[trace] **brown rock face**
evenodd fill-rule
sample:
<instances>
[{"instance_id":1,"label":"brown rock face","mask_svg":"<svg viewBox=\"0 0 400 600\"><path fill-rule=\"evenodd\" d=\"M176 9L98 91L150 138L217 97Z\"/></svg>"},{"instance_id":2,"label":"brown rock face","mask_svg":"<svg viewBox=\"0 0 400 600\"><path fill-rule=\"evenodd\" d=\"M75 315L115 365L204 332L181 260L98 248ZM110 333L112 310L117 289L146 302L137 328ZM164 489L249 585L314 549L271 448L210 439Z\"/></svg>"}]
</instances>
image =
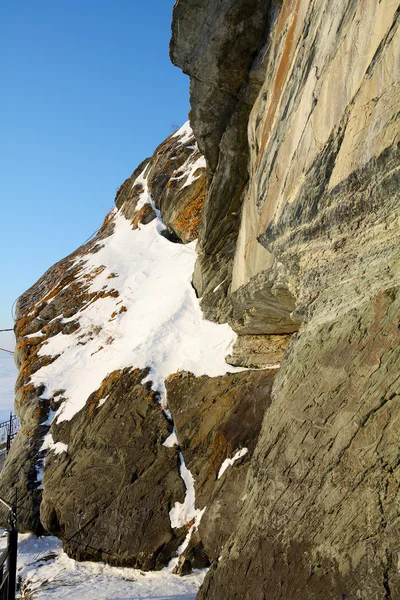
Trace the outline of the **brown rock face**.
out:
<instances>
[{"instance_id":1,"label":"brown rock face","mask_svg":"<svg viewBox=\"0 0 400 600\"><path fill-rule=\"evenodd\" d=\"M138 203L144 190L141 175L146 176L149 190L154 200L156 208L160 210L165 224L170 231L183 243L187 243L197 239L200 230L202 213L205 197L205 162L197 147L197 143L192 133L186 129L183 131L179 130L158 146L152 158L142 162L118 190L115 203L122 211L125 216L132 221L132 225L135 230L141 223L146 224L156 216L149 203L138 209Z\"/></svg>"},{"instance_id":2,"label":"brown rock face","mask_svg":"<svg viewBox=\"0 0 400 600\"><path fill-rule=\"evenodd\" d=\"M146 569L162 568L166 565L176 549L183 540L185 532L173 532L170 525L169 511L175 501L183 501L185 490L177 468L179 458L176 448L166 448L162 444L172 430L162 411L155 393L147 386L140 383L146 375L144 371L126 369L111 374L105 379L100 389L89 397L85 407L70 421L54 424L51 429L54 438L68 445L67 452L50 453L46 461L41 508L41 521L48 532L61 538L67 554L80 560L101 560L114 564Z\"/></svg>"},{"instance_id":3,"label":"brown rock face","mask_svg":"<svg viewBox=\"0 0 400 600\"><path fill-rule=\"evenodd\" d=\"M245 508L216 568L212 569L198 597L203 599L257 600L261 598L311 600L399 598L398 551L399 452L395 433L398 411L400 353L398 319L400 290L399 101L399 8L390 2L311 3L301 0L285 1L271 29L264 85L249 119L250 179L243 206L231 288L239 332L264 334L273 323L286 326L283 304L265 288L252 296L265 299L251 311L249 292L260 277L287 291L286 314L298 325L272 389L272 403L266 414L252 463ZM275 322L268 314L268 304L279 308ZM264 333L256 311L264 318Z\"/></svg>"},{"instance_id":4,"label":"brown rock face","mask_svg":"<svg viewBox=\"0 0 400 600\"><path fill-rule=\"evenodd\" d=\"M149 175L149 188L156 201L157 208L161 210L164 223L182 242L187 243L197 239L201 227L202 211L205 199L206 176L205 171L205 162L197 147L197 142L191 133L184 143L179 143L180 138L177 132L157 148Z\"/></svg>"},{"instance_id":5,"label":"brown rock face","mask_svg":"<svg viewBox=\"0 0 400 600\"><path fill-rule=\"evenodd\" d=\"M291 335L239 335L232 349L232 354L226 357L227 362L232 365L240 367L257 368L255 369L264 368L273 365L278 366L284 358L285 351L291 338Z\"/></svg>"},{"instance_id":6,"label":"brown rock face","mask_svg":"<svg viewBox=\"0 0 400 600\"><path fill-rule=\"evenodd\" d=\"M270 3L257 0L228 0L216 3L212 0L208 0L200 5L194 0L178 0L174 5L170 51L172 61L191 77L191 106L190 121L200 149L207 160L209 180L198 249L199 257L193 282L202 300L202 307L207 318L224 322L232 311L227 295L231 279L232 265L240 219L239 214L248 175L247 166L249 149L246 132L249 114L262 81L259 70L262 66L263 46L266 41L266 28L271 18Z\"/></svg>"},{"instance_id":7,"label":"brown rock face","mask_svg":"<svg viewBox=\"0 0 400 600\"><path fill-rule=\"evenodd\" d=\"M118 292L112 285L117 273L111 272L101 289L93 291L91 287L96 277L104 271L105 266L100 266L82 275L85 259L100 250L105 239L113 234L115 213L111 211L94 238L48 270L35 285L24 293L18 300L15 332L17 337L16 362L20 372L17 380L15 405L22 427L2 472L1 493L5 499L12 500L18 495L20 530L43 534L43 526L39 514L42 490L38 475L42 469L43 456L40 450L45 435L49 430L48 417L64 402L63 389L50 398L45 390L45 385L35 386L31 380L32 375L44 366L56 361L58 357L40 354L48 340L57 335L67 336L75 332L79 335L79 321L87 307L105 299L118 298ZM196 147L196 142L189 128L183 128L160 145L151 159L144 160L118 190L115 201L117 209L131 222L133 230L153 220L157 208L164 214L167 225L178 241L188 242L195 238L199 229L205 179L204 160ZM148 565L146 569L163 563L161 543L158 550L147 549L143 538L137 537L145 547L143 560L136 556L137 564ZM118 557L122 564L125 559L125 544L114 539L115 547L112 551L112 540L108 538L108 552ZM97 324L79 337L78 347L99 335L103 325ZM127 308L118 300L110 313L110 319L118 318ZM62 526L72 535L76 522L64 513ZM45 511L42 518L53 532L58 526ZM98 353L104 351L114 340L110 338L99 343ZM96 525L93 520L90 536L96 538ZM67 535L60 534L69 550L73 553L73 546L66 543ZM5 525L5 512L1 511L0 516ZM74 550L77 554L85 552L80 547ZM49 485L56 487L56 476ZM151 477L156 477L157 469L153 469ZM174 541L168 552L174 553ZM153 198L147 189L146 176ZM96 493L101 493L101 486L96 488ZM62 477L62 470L58 470L57 476ZM90 457L95 462L94 451ZM76 474L78 481L82 474Z\"/></svg>"},{"instance_id":8,"label":"brown rock face","mask_svg":"<svg viewBox=\"0 0 400 600\"><path fill-rule=\"evenodd\" d=\"M96 252L103 239L112 233L113 225L107 216L103 225L96 237L72 254L49 269L36 284L20 297L17 304L17 321L15 327L17 342L15 354L15 360L20 372L16 384L15 409L22 426L12 446L1 475L1 495L12 502L17 494L19 508L18 523L19 531L31 531L39 535L43 535L43 527L40 521L39 513L42 491L37 476L41 462L39 451L49 427L46 423L51 410L57 409L60 394L49 399L44 396L44 386L37 387L30 382L30 377L43 366L52 363L57 357L42 356L38 354L48 339L58 334L68 335L79 329L79 323L74 320L63 323L63 318L72 318L85 306L109 295L114 295L115 291L90 292L91 277L76 282L81 266L73 261L86 253ZM3 510L0 514L2 525L6 524L5 514ZM27 337L33 334L38 334L33 337Z\"/></svg>"},{"instance_id":9,"label":"brown rock face","mask_svg":"<svg viewBox=\"0 0 400 600\"><path fill-rule=\"evenodd\" d=\"M260 371L248 371L212 378L206 376L196 377L188 373L179 373L169 378L166 382L168 401L173 416L179 442L187 467L195 479L196 508L202 509L206 508L200 523L199 532L202 543L210 560L216 560L220 554L232 531L232 523L236 521L244 506L244 490L250 462L258 436L264 413L270 403L271 388L277 371L272 369ZM234 457L236 453L246 448L245 454L235 462L219 477L219 472L225 460Z\"/></svg>"}]
</instances>

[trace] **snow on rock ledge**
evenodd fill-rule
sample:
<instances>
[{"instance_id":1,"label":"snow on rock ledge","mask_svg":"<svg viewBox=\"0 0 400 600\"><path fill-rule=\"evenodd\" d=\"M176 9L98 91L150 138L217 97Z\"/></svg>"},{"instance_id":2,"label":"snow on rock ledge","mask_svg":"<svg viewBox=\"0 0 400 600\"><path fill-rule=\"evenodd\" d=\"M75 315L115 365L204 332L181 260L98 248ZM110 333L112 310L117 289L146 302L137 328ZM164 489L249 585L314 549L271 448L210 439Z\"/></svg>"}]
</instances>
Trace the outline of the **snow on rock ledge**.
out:
<instances>
[{"instance_id":1,"label":"snow on rock ledge","mask_svg":"<svg viewBox=\"0 0 400 600\"><path fill-rule=\"evenodd\" d=\"M99 560L146 569L160 568L168 563L185 540L188 515L176 529L171 528L169 513L171 507L185 502L185 486L179 472L179 446L164 443L174 429L167 417L164 379L182 369L201 375L213 376L238 370L226 364L225 359L236 337L228 325L220 325L204 319L191 283L196 256L194 237L198 228L205 182L204 163L189 127L185 126L158 148L152 158L143 162L117 192L115 209L110 212L95 238L52 267L18 302L17 345L16 359L20 370L16 403L23 427L2 475L3 490L17 490L22 506L20 528L42 534L42 523L47 531L61 537L65 548L74 558Z\"/></svg>"}]
</instances>

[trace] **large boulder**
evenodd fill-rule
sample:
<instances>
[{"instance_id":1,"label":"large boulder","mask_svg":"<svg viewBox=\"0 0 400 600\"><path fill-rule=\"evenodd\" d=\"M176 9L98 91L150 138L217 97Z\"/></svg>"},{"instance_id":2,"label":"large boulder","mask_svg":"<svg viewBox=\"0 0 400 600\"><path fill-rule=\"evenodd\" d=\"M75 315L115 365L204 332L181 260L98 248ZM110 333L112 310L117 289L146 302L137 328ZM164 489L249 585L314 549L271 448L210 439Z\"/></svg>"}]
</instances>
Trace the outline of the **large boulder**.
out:
<instances>
[{"instance_id":1,"label":"large boulder","mask_svg":"<svg viewBox=\"0 0 400 600\"><path fill-rule=\"evenodd\" d=\"M70 420L52 424L51 435L57 446L48 453L43 481L43 497L40 510L41 521L46 531L59 537L69 555L80 560L102 560L112 564L147 569L163 568L185 537L185 531L172 531L169 510L176 501L184 501L185 488L178 469L179 457L176 448L168 448L162 444L172 432L172 425L164 415L157 396L151 389L151 383L140 384L148 373L130 368L108 374L99 390L90 395L85 407Z\"/></svg>"},{"instance_id":2,"label":"large boulder","mask_svg":"<svg viewBox=\"0 0 400 600\"><path fill-rule=\"evenodd\" d=\"M196 377L189 373L180 372L166 380L167 397L174 421L177 436L186 466L193 475L196 507L204 511L198 529L201 541L211 562L218 558L232 531L232 524L239 518L246 500L244 491L250 463L258 437L264 414L271 401L271 388L278 369L267 369L256 371L245 371L212 378L206 376Z\"/></svg>"},{"instance_id":3,"label":"large boulder","mask_svg":"<svg viewBox=\"0 0 400 600\"><path fill-rule=\"evenodd\" d=\"M245 198L231 289L239 290L251 285L262 268L275 269L295 300L293 318L302 323L298 333L293 335L275 383L252 464L246 506L218 564L211 571L198 598L256 600L268 597L276 599L355 598L374 600L400 597L398 570L399 451L395 430L398 418L400 335L398 324L400 267L399 124L399 9L389 1L376 3L285 1L273 31L264 87L253 108L249 129L251 152L249 191Z\"/></svg>"}]
</instances>

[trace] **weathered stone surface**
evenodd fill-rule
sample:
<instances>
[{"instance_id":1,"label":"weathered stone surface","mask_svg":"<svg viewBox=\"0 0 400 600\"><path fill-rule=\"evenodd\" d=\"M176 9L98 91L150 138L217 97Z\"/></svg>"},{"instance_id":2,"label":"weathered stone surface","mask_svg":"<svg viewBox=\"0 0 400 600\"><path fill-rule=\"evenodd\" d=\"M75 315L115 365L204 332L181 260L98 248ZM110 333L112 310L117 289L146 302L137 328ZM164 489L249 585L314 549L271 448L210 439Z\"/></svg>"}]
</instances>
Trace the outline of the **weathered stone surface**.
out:
<instances>
[{"instance_id":1,"label":"weathered stone surface","mask_svg":"<svg viewBox=\"0 0 400 600\"><path fill-rule=\"evenodd\" d=\"M400 589L397 569L399 478L399 454L397 430L399 392L400 338L398 323L400 292L398 287L381 292L372 300L352 309L335 320L302 332L291 348L291 355L276 379L273 402L266 414L260 439L252 466L252 478L248 487L249 498L236 535L231 539L230 548L200 594L200 598L260 599L265 597L282 598L366 598L373 600L399 597Z\"/></svg>"},{"instance_id":2,"label":"weathered stone surface","mask_svg":"<svg viewBox=\"0 0 400 600\"><path fill-rule=\"evenodd\" d=\"M100 389L89 397L85 407L72 420L53 424L50 430L55 441L68 444L68 451L59 453L49 452L46 461L41 508L41 521L48 532L61 538L65 549L69 555L81 560L104 560L108 563L146 569L163 568L183 540L185 532L173 532L170 525L169 511L175 501L183 501L185 490L177 468L179 458L176 448L167 448L161 444L171 432L172 426L165 418L157 397L148 384L140 385L147 372L125 369L110 374L104 381Z\"/></svg>"},{"instance_id":3,"label":"weathered stone surface","mask_svg":"<svg viewBox=\"0 0 400 600\"><path fill-rule=\"evenodd\" d=\"M39 535L43 534L43 527L39 518L39 512L42 490L37 478L39 450L43 443L43 439L49 428L45 423L51 409L55 409L59 398L43 398L44 386L35 387L30 381L30 376L44 366L54 361L56 357L40 356L38 353L48 339L60 333L66 336L79 328L77 321L62 322L63 317L71 318L89 302L106 296L105 292L90 292L90 277L78 284L75 280L80 270L80 264L75 260L86 253L94 252L103 239L112 233L113 226L107 216L103 225L95 238L52 267L28 290L19 298L16 307L16 318L15 333L17 341L15 353L15 359L19 372L16 384L15 409L22 426L14 442L1 474L0 488L2 497L14 499L18 497L18 526L21 531L31 531ZM5 512L0 511L1 525L6 526Z\"/></svg>"},{"instance_id":4,"label":"weathered stone surface","mask_svg":"<svg viewBox=\"0 0 400 600\"><path fill-rule=\"evenodd\" d=\"M226 357L227 362L234 366L252 368L264 368L273 365L280 365L291 337L290 335L239 335L232 349L232 354Z\"/></svg>"},{"instance_id":5,"label":"weathered stone surface","mask_svg":"<svg viewBox=\"0 0 400 600\"><path fill-rule=\"evenodd\" d=\"M35 387L30 377L44 366L57 360L57 356L45 356L40 353L47 341L58 334L68 335L79 330L79 319L87 307L100 300L110 297L115 298L119 295L112 282L119 274L112 272L107 278L107 286L94 292L91 287L95 277L101 274L105 267L101 266L82 276L82 270L87 256L98 251L102 246L104 239L113 233L115 212L111 210L94 238L48 270L39 281L20 297L17 304L17 318L15 330L17 341L15 357L19 372L16 388L15 405L22 427L2 472L0 487L2 496L14 499L17 493L20 508L18 525L21 531L31 531L41 534L44 530L38 514L42 493L39 475L42 469L40 449L50 426L46 424L51 410L56 410L64 399L61 391L53 397L48 397L43 386ZM200 227L201 210L204 194L204 160L198 151L193 135L187 126L169 138L155 152L152 158L144 160L118 190L115 201L117 208L132 224L133 229L152 220L155 215L147 190L144 196L146 182L144 176L148 175L154 195L153 200L162 213L165 209L171 231L176 231L181 241L191 241ZM78 345L85 345L87 341L101 334L102 326L98 324L79 338ZM114 340L105 337L99 345L99 351ZM114 318L126 309L122 304L110 316ZM5 513L0 512L1 524L5 525ZM173 554L173 546L167 550Z\"/></svg>"},{"instance_id":6,"label":"weathered stone surface","mask_svg":"<svg viewBox=\"0 0 400 600\"><path fill-rule=\"evenodd\" d=\"M398 550L399 451L395 432L398 415L400 353L398 319L400 305L399 88L399 10L394 3L322 2L316 5L299 0L285 3L273 30L267 78L250 117L251 181L245 201L233 277L233 289L248 285L266 264L271 270L278 260L284 267L284 282L296 304L292 315L303 324L293 338L274 384L272 404L267 411L252 465L247 491L248 499L236 530L227 545L221 560L210 573L198 598L254 600L265 598L302 600L352 598L375 600L400 597Z\"/></svg>"},{"instance_id":7,"label":"weathered stone surface","mask_svg":"<svg viewBox=\"0 0 400 600\"><path fill-rule=\"evenodd\" d=\"M210 0L200 5L194 0L179 0L174 5L170 51L172 61L191 77L191 106L190 121L200 149L207 160L209 183L203 215L203 224L198 246L199 258L194 278L194 284L198 294L202 299L202 307L207 318L224 321L230 313L231 307L226 295L230 284L232 265L240 219L239 214L244 191L247 181L248 144L246 133L249 113L261 84L260 76L267 26L273 12L269 2L242 0L230 0L216 3ZM220 284L218 296L213 290Z\"/></svg>"},{"instance_id":8,"label":"weathered stone surface","mask_svg":"<svg viewBox=\"0 0 400 600\"><path fill-rule=\"evenodd\" d=\"M178 439L187 467L191 472L195 481L196 508L203 509L207 507L199 525L199 533L207 555L211 560L215 560L219 555L232 530L232 524L238 517L243 507L244 488L248 472L249 462L255 447L264 412L270 403L270 393L277 369L258 371L245 371L220 377L212 378L206 376L198 377L188 373L179 373L169 378L166 382L168 401L173 417ZM241 448L247 448L248 452L236 462L218 479L219 470L225 459L232 458Z\"/></svg>"},{"instance_id":9,"label":"weathered stone surface","mask_svg":"<svg viewBox=\"0 0 400 600\"><path fill-rule=\"evenodd\" d=\"M197 147L197 143L192 133L186 129L170 136L158 146L152 157L142 162L118 190L115 204L132 223L133 229L152 220L156 215L150 204L139 205L144 189L141 176L147 177L147 183L157 209L161 211L163 221L171 233L184 243L190 242L197 238L199 234L206 187L205 162Z\"/></svg>"},{"instance_id":10,"label":"weathered stone surface","mask_svg":"<svg viewBox=\"0 0 400 600\"><path fill-rule=\"evenodd\" d=\"M276 268L256 274L249 282L236 290L229 297L232 308L230 323L233 329L241 335L252 334L275 334L292 333L298 330L300 321L295 312L295 300Z\"/></svg>"},{"instance_id":11,"label":"weathered stone surface","mask_svg":"<svg viewBox=\"0 0 400 600\"><path fill-rule=\"evenodd\" d=\"M199 531L197 530L192 533L188 546L185 550L179 557L177 565L173 568L173 573L183 576L189 574L195 569L203 569L210 566L209 560L200 537Z\"/></svg>"},{"instance_id":12,"label":"weathered stone surface","mask_svg":"<svg viewBox=\"0 0 400 600\"><path fill-rule=\"evenodd\" d=\"M197 147L197 143L193 135L181 136L177 132L171 136L156 149L148 176L149 188L156 201L156 205L161 211L163 221L169 230L173 232L182 242L187 243L197 239L200 232L202 213L205 197L206 178L205 171L205 162ZM184 143L179 140L183 137Z\"/></svg>"}]
</instances>

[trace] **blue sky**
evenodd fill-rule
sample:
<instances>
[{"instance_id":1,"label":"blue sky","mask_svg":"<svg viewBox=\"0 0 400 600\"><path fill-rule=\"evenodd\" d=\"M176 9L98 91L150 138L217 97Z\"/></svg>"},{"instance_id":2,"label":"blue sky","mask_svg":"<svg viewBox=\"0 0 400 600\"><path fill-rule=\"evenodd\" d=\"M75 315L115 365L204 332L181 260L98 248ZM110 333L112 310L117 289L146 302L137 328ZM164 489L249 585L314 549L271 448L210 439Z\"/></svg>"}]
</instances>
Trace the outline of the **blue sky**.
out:
<instances>
[{"instance_id":1,"label":"blue sky","mask_svg":"<svg viewBox=\"0 0 400 600\"><path fill-rule=\"evenodd\" d=\"M107 211L112 207L116 190L143 158L149 156L160 142L185 121L189 110L188 78L169 62L168 48L173 0L10 0L2 0L0 8L1 93L0 98L0 192L2 224L0 239L0 329L11 325L11 307L15 299L41 276L47 268L79 246L99 227ZM12 340L0 334L0 347Z\"/></svg>"}]
</instances>

